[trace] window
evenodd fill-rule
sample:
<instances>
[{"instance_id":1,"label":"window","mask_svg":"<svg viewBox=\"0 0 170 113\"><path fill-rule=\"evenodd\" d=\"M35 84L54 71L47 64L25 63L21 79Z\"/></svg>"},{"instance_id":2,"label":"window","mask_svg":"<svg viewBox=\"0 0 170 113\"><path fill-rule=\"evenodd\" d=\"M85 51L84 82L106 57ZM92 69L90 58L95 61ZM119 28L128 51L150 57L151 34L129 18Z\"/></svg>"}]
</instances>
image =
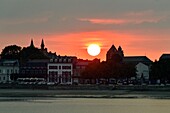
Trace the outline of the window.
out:
<instances>
[{"instance_id":1,"label":"window","mask_svg":"<svg viewBox=\"0 0 170 113\"><path fill-rule=\"evenodd\" d=\"M53 62L53 59L50 59L50 62Z\"/></svg>"},{"instance_id":2,"label":"window","mask_svg":"<svg viewBox=\"0 0 170 113\"><path fill-rule=\"evenodd\" d=\"M62 66L62 69L71 69L71 66Z\"/></svg>"},{"instance_id":3,"label":"window","mask_svg":"<svg viewBox=\"0 0 170 113\"><path fill-rule=\"evenodd\" d=\"M58 62L58 59L55 59L55 62Z\"/></svg>"},{"instance_id":4,"label":"window","mask_svg":"<svg viewBox=\"0 0 170 113\"><path fill-rule=\"evenodd\" d=\"M16 68L15 73L17 73L17 69Z\"/></svg>"},{"instance_id":5,"label":"window","mask_svg":"<svg viewBox=\"0 0 170 113\"><path fill-rule=\"evenodd\" d=\"M76 69L80 69L80 66L76 66Z\"/></svg>"},{"instance_id":6,"label":"window","mask_svg":"<svg viewBox=\"0 0 170 113\"><path fill-rule=\"evenodd\" d=\"M62 59L59 59L59 62L62 62Z\"/></svg>"},{"instance_id":7,"label":"window","mask_svg":"<svg viewBox=\"0 0 170 113\"><path fill-rule=\"evenodd\" d=\"M66 62L66 59L64 59L63 62Z\"/></svg>"},{"instance_id":8,"label":"window","mask_svg":"<svg viewBox=\"0 0 170 113\"><path fill-rule=\"evenodd\" d=\"M49 69L58 69L58 66L49 66Z\"/></svg>"},{"instance_id":9,"label":"window","mask_svg":"<svg viewBox=\"0 0 170 113\"><path fill-rule=\"evenodd\" d=\"M61 66L59 66L59 69L61 69Z\"/></svg>"},{"instance_id":10,"label":"window","mask_svg":"<svg viewBox=\"0 0 170 113\"><path fill-rule=\"evenodd\" d=\"M1 69L0 68L0 73L2 73Z\"/></svg>"},{"instance_id":11,"label":"window","mask_svg":"<svg viewBox=\"0 0 170 113\"><path fill-rule=\"evenodd\" d=\"M68 62L71 62L71 59L68 59Z\"/></svg>"},{"instance_id":12,"label":"window","mask_svg":"<svg viewBox=\"0 0 170 113\"><path fill-rule=\"evenodd\" d=\"M7 69L7 74L9 74L9 69Z\"/></svg>"}]
</instances>

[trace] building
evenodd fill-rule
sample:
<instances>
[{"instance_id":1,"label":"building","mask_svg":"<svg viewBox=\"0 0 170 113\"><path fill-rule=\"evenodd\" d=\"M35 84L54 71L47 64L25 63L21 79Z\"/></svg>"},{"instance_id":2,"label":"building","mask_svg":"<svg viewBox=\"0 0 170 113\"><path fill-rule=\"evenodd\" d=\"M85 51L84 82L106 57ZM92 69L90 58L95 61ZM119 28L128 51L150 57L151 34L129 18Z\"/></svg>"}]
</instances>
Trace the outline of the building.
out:
<instances>
[{"instance_id":1,"label":"building","mask_svg":"<svg viewBox=\"0 0 170 113\"><path fill-rule=\"evenodd\" d=\"M83 82L81 80L81 74L89 64L90 63L93 61L89 60L77 59L76 64L74 70L73 83L77 83L76 84Z\"/></svg>"},{"instance_id":2,"label":"building","mask_svg":"<svg viewBox=\"0 0 170 113\"><path fill-rule=\"evenodd\" d=\"M48 68L48 82L54 82L60 84L72 84L73 82L72 78L73 76L73 70L75 62L77 58L75 57L59 56L59 57L54 59L50 59L50 63L49 61L47 68Z\"/></svg>"},{"instance_id":3,"label":"building","mask_svg":"<svg viewBox=\"0 0 170 113\"><path fill-rule=\"evenodd\" d=\"M19 64L18 60L0 60L0 82L7 83L5 82L10 82L11 80L11 75L14 74L18 74L19 72Z\"/></svg>"},{"instance_id":4,"label":"building","mask_svg":"<svg viewBox=\"0 0 170 113\"><path fill-rule=\"evenodd\" d=\"M159 57L159 61L166 60L170 60L170 54L162 54L160 58Z\"/></svg>"},{"instance_id":5,"label":"building","mask_svg":"<svg viewBox=\"0 0 170 113\"><path fill-rule=\"evenodd\" d=\"M48 59L32 59L34 60L30 60L25 63L25 64L20 67L20 71L19 78L44 78L46 81L47 77L47 65L49 61Z\"/></svg>"},{"instance_id":6,"label":"building","mask_svg":"<svg viewBox=\"0 0 170 113\"><path fill-rule=\"evenodd\" d=\"M117 50L116 48L113 44L112 46L107 52L106 56L106 60L107 62L110 61L118 62L122 62L122 60L124 56L123 50L122 49L120 45Z\"/></svg>"},{"instance_id":7,"label":"building","mask_svg":"<svg viewBox=\"0 0 170 113\"><path fill-rule=\"evenodd\" d=\"M137 80L141 80L141 82L144 82L149 80L149 73L150 69L149 71L149 66L145 65L145 64L140 62L140 64L139 62L136 66L136 75L137 73L136 78Z\"/></svg>"},{"instance_id":8,"label":"building","mask_svg":"<svg viewBox=\"0 0 170 113\"><path fill-rule=\"evenodd\" d=\"M146 82L144 81L148 82L149 80L150 66L151 68L152 62L148 57L144 56L127 56L125 57L124 57L123 61L125 62L123 63L128 63L134 65L136 69L136 78L137 80L141 80L141 82Z\"/></svg>"},{"instance_id":9,"label":"building","mask_svg":"<svg viewBox=\"0 0 170 113\"><path fill-rule=\"evenodd\" d=\"M107 63L108 61L112 61L116 62L115 61L119 63L123 63L130 64L134 65L134 66L136 69L136 78L140 80L143 80L148 81L149 79L150 68L152 63L152 61L148 58L145 56L124 56L124 54L122 48L119 46L117 50L116 48L113 44L112 46L108 51L106 55L106 59ZM163 57L167 57L167 55L163 55Z\"/></svg>"}]
</instances>

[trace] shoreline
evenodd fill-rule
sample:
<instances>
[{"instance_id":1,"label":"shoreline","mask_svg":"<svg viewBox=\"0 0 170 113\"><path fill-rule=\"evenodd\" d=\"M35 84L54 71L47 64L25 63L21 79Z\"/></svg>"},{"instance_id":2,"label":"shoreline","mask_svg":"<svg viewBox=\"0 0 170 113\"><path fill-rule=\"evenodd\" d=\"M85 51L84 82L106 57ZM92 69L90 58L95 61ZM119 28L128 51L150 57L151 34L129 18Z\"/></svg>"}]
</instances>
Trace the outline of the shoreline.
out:
<instances>
[{"instance_id":1,"label":"shoreline","mask_svg":"<svg viewBox=\"0 0 170 113\"><path fill-rule=\"evenodd\" d=\"M144 99L142 98L151 99L170 99L170 92L168 91L141 91L123 90L49 90L31 89L0 89L0 101L5 100L3 99L11 100L9 99L14 99L14 101L17 97L19 99L28 98L32 98L36 99L41 98L96 98L121 99L121 98L126 99Z\"/></svg>"}]
</instances>

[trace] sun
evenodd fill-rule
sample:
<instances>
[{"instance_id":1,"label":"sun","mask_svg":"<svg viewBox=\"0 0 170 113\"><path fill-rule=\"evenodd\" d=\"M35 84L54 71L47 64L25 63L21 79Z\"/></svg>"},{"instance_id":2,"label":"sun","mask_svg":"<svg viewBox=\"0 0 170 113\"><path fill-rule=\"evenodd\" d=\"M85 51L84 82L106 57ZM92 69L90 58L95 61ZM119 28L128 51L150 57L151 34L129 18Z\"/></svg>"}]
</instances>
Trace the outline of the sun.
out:
<instances>
[{"instance_id":1,"label":"sun","mask_svg":"<svg viewBox=\"0 0 170 113\"><path fill-rule=\"evenodd\" d=\"M87 48L87 50L88 54L92 56L96 56L99 55L100 51L100 46L96 44L90 44Z\"/></svg>"}]
</instances>

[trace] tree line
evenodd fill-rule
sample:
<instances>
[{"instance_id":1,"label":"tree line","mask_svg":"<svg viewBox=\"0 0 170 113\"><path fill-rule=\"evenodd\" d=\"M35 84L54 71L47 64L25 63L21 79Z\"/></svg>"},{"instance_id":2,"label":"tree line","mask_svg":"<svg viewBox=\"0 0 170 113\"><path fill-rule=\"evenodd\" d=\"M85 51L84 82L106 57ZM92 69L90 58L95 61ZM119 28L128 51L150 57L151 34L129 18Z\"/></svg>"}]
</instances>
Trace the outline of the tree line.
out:
<instances>
[{"instance_id":1,"label":"tree line","mask_svg":"<svg viewBox=\"0 0 170 113\"><path fill-rule=\"evenodd\" d=\"M28 59L48 59L48 56L47 56L39 49L35 47L30 47L32 46L22 48L22 47L15 45L8 45L10 46L6 46L3 50L2 48L1 57L1 59L10 59L14 60L16 59L20 61L20 65L21 64L25 63Z\"/></svg>"},{"instance_id":2,"label":"tree line","mask_svg":"<svg viewBox=\"0 0 170 113\"><path fill-rule=\"evenodd\" d=\"M83 80L89 80L88 82L90 83L103 82L99 80L104 80L105 84L107 84L112 80L114 79L115 81L113 82L117 82L119 80L126 80L127 85L128 84L128 80L129 81L131 77L135 77L136 75L136 70L134 65L121 62L114 62L114 60L112 61L106 62L104 61L100 63L101 62L96 62L94 61L87 66L83 72L82 71L81 77ZM82 81L84 82L86 81Z\"/></svg>"}]
</instances>

